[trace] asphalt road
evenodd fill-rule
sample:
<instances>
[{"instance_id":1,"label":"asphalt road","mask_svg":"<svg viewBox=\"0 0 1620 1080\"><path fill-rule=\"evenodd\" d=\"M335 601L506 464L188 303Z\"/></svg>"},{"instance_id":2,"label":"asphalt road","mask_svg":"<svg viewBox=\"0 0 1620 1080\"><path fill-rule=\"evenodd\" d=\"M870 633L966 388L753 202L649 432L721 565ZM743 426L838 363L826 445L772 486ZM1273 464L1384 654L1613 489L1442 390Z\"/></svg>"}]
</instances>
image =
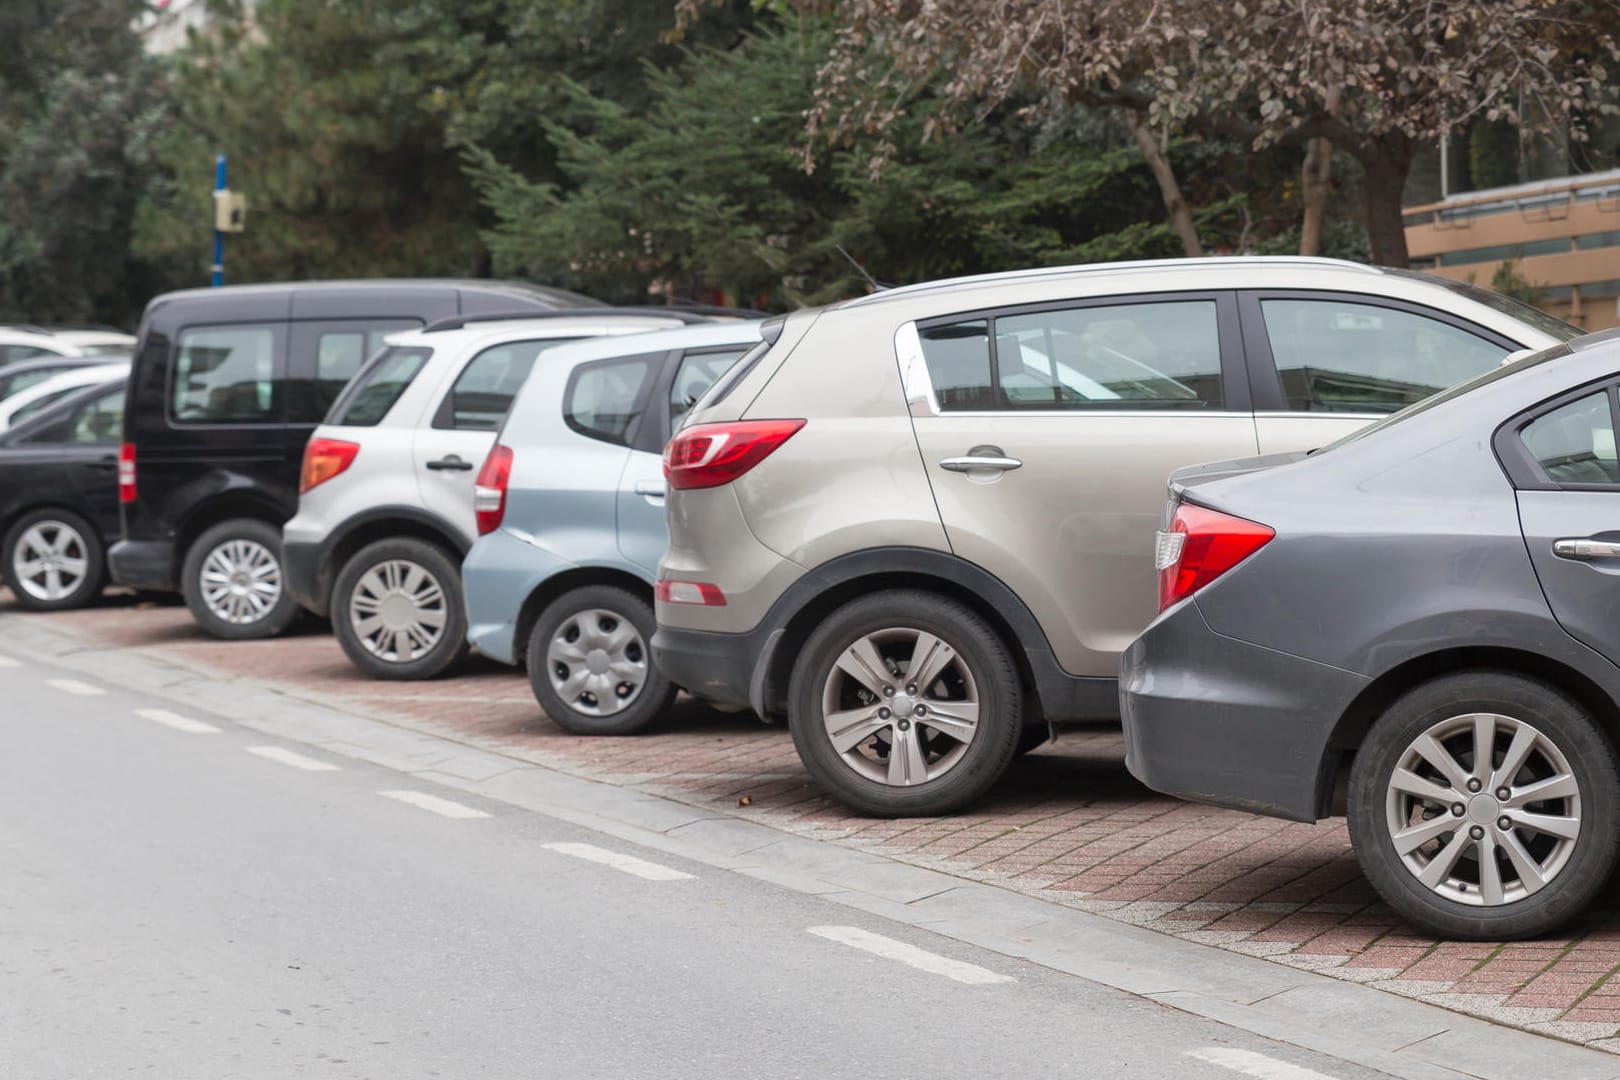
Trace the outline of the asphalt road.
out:
<instances>
[{"instance_id":1,"label":"asphalt road","mask_svg":"<svg viewBox=\"0 0 1620 1080\"><path fill-rule=\"evenodd\" d=\"M397 773L319 752L62 671L0 660L0 795L0 1077L28 1080L144 1076L175 1080L251 1077L494 1078L920 1078L1047 1077L1356 1080L1381 1074L1198 1019L1097 985L757 881L641 849L545 816L422 784Z\"/></svg>"}]
</instances>

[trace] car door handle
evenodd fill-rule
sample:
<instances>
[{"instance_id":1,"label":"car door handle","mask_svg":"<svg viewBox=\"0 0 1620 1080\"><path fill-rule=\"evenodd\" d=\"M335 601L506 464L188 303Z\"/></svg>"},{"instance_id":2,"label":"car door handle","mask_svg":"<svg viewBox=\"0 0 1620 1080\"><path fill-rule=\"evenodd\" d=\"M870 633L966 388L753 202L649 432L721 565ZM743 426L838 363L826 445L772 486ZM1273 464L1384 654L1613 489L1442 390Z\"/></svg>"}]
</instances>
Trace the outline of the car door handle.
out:
<instances>
[{"instance_id":1,"label":"car door handle","mask_svg":"<svg viewBox=\"0 0 1620 1080\"><path fill-rule=\"evenodd\" d=\"M1555 555L1565 558L1577 560L1587 560L1603 558L1620 558L1620 542L1604 541L1588 538L1561 539L1554 542L1553 547Z\"/></svg>"},{"instance_id":2,"label":"car door handle","mask_svg":"<svg viewBox=\"0 0 1620 1080\"><path fill-rule=\"evenodd\" d=\"M942 459L939 464L944 469L955 472L967 472L975 470L985 470L1008 471L1021 467L1022 461L1015 458L999 455L991 455L969 454L969 455Z\"/></svg>"},{"instance_id":3,"label":"car door handle","mask_svg":"<svg viewBox=\"0 0 1620 1080\"><path fill-rule=\"evenodd\" d=\"M456 455L452 454L443 458L426 463L426 468L436 471L469 471L474 467L472 463L462 459Z\"/></svg>"},{"instance_id":4,"label":"car door handle","mask_svg":"<svg viewBox=\"0 0 1620 1080\"><path fill-rule=\"evenodd\" d=\"M640 480L635 482L634 489L637 494L653 499L663 500L666 495L666 486L663 481L653 480Z\"/></svg>"}]
</instances>

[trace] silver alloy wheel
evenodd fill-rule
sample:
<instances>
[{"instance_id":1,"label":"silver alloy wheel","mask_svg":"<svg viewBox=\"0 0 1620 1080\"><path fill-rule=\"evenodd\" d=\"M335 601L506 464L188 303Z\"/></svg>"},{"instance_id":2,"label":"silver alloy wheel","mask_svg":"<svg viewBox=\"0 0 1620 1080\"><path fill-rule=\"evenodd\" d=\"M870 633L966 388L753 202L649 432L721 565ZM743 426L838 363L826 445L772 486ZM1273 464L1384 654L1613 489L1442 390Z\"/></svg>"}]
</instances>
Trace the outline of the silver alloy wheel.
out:
<instances>
[{"instance_id":1,"label":"silver alloy wheel","mask_svg":"<svg viewBox=\"0 0 1620 1080\"><path fill-rule=\"evenodd\" d=\"M438 579L420 564L404 559L390 559L375 564L360 576L350 596L348 613L351 627L362 646L373 655L386 662L407 663L420 660L434 649L441 640L449 614L445 593Z\"/></svg>"},{"instance_id":2,"label":"silver alloy wheel","mask_svg":"<svg viewBox=\"0 0 1620 1080\"><path fill-rule=\"evenodd\" d=\"M1563 752L1541 731L1512 717L1491 713L1457 715L1432 726L1409 744L1387 781L1386 822L1392 844L1403 865L1420 884L1447 900L1473 906L1494 907L1522 900L1546 886L1568 864L1578 840L1581 822L1580 787Z\"/></svg>"},{"instance_id":3,"label":"silver alloy wheel","mask_svg":"<svg viewBox=\"0 0 1620 1080\"><path fill-rule=\"evenodd\" d=\"M264 545L254 540L239 537L226 540L208 552L201 566L200 583L204 604L213 615L230 624L247 625L263 619L274 609L282 593L281 567L274 554Z\"/></svg>"},{"instance_id":4,"label":"silver alloy wheel","mask_svg":"<svg viewBox=\"0 0 1620 1080\"><path fill-rule=\"evenodd\" d=\"M891 786L915 786L938 778L960 763L977 731L980 709L977 687L971 671L956 650L935 635L915 628L893 627L869 633L856 640L839 655L823 686L822 709L827 736L846 764L863 777Z\"/></svg>"},{"instance_id":5,"label":"silver alloy wheel","mask_svg":"<svg viewBox=\"0 0 1620 1080\"><path fill-rule=\"evenodd\" d=\"M593 608L574 613L559 625L547 647L546 657L552 688L572 710L588 716L612 716L631 705L638 697L649 677L649 653L640 633L626 616L608 609Z\"/></svg>"},{"instance_id":6,"label":"silver alloy wheel","mask_svg":"<svg viewBox=\"0 0 1620 1080\"><path fill-rule=\"evenodd\" d=\"M35 522L20 537L13 555L13 572L20 587L32 597L41 601L54 602L64 599L81 586L89 566L87 541L76 528L62 521L46 519Z\"/></svg>"}]
</instances>

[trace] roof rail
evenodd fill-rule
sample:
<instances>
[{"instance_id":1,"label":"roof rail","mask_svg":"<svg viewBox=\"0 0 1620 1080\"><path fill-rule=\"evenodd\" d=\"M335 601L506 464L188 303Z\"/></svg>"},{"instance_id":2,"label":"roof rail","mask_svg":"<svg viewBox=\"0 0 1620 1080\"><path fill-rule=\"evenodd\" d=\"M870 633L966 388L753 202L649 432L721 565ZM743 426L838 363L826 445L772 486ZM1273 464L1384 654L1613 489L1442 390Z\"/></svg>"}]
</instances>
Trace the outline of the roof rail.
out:
<instances>
[{"instance_id":1,"label":"roof rail","mask_svg":"<svg viewBox=\"0 0 1620 1080\"><path fill-rule=\"evenodd\" d=\"M611 306L547 309L469 314L437 320L425 326L424 333L460 329L470 324L489 322L619 316L665 317L689 324L697 324L711 321L712 316L728 309L679 307L656 305L639 306ZM762 317L757 313L747 313L754 317Z\"/></svg>"}]
</instances>

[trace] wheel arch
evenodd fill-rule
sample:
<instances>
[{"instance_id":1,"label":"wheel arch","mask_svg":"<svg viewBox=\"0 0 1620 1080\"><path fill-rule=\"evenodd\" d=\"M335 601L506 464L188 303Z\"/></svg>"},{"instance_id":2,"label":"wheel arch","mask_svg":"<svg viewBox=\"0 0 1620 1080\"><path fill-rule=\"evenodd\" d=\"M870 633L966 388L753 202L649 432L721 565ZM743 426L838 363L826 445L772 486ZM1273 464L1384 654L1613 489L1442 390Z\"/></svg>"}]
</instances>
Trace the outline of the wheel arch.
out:
<instances>
[{"instance_id":1,"label":"wheel arch","mask_svg":"<svg viewBox=\"0 0 1620 1080\"><path fill-rule=\"evenodd\" d=\"M240 519L258 520L278 530L287 518L275 505L250 491L226 491L211 497L198 504L177 529L173 549L172 575L178 581L186 559L194 543L207 530L228 521Z\"/></svg>"},{"instance_id":2,"label":"wheel arch","mask_svg":"<svg viewBox=\"0 0 1620 1080\"><path fill-rule=\"evenodd\" d=\"M577 565L549 576L537 584L526 597L518 613L513 640L513 657L519 665L525 665L530 638L541 612L559 597L577 588L598 585L619 587L643 598L651 606L653 602L653 586L649 578L618 565L598 564L594 565Z\"/></svg>"},{"instance_id":3,"label":"wheel arch","mask_svg":"<svg viewBox=\"0 0 1620 1080\"><path fill-rule=\"evenodd\" d=\"M1317 784L1318 818L1343 813L1345 789L1354 757L1377 719L1402 695L1422 684L1442 676L1468 671L1504 671L1532 678L1566 694L1594 716L1612 746L1620 744L1620 706L1598 682L1569 663L1546 655L1503 646L1461 646L1428 653L1408 660L1383 673L1357 695L1332 730L1320 761Z\"/></svg>"},{"instance_id":4,"label":"wheel arch","mask_svg":"<svg viewBox=\"0 0 1620 1080\"><path fill-rule=\"evenodd\" d=\"M338 576L351 558L369 544L386 539L416 539L438 546L450 560L458 566L472 546L457 529L432 513L407 505L391 505L371 509L348 519L335 530L323 546L318 572L317 591L323 610L331 607L331 594Z\"/></svg>"}]
</instances>

